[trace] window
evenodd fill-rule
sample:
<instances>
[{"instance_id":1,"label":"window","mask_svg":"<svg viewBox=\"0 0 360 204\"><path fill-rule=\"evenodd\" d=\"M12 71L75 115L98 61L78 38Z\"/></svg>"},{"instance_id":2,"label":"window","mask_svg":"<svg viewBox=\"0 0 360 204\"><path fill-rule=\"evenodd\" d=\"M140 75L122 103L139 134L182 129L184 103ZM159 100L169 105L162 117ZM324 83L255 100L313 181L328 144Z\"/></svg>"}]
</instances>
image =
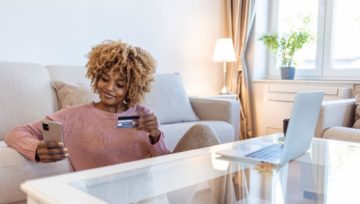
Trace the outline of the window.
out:
<instances>
[{"instance_id":1,"label":"window","mask_svg":"<svg viewBox=\"0 0 360 204\"><path fill-rule=\"evenodd\" d=\"M270 21L270 32L276 31L281 34L286 34L291 30L304 27L312 33L314 37L312 42L304 46L304 48L297 53L295 57L296 61L297 77L306 78L353 79L360 76L360 0L273 0L271 4ZM270 68L270 76L279 76L278 64L272 58L269 62ZM307 18L310 20L308 24L304 24L303 19Z\"/></svg>"}]
</instances>

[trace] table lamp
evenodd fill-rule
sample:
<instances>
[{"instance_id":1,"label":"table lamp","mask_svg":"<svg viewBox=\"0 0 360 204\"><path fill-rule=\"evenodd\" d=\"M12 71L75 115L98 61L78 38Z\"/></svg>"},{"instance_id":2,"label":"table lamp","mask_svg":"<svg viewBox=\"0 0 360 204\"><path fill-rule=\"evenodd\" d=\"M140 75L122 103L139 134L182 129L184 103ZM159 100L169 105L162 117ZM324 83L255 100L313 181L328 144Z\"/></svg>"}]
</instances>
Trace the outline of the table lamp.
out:
<instances>
[{"instance_id":1,"label":"table lamp","mask_svg":"<svg viewBox=\"0 0 360 204\"><path fill-rule=\"evenodd\" d=\"M220 92L220 94L231 94L227 87L226 74L227 70L226 65L227 62L232 62L236 61L236 57L234 48L233 43L231 38L221 38L216 41L216 43L213 55L213 61L218 62L223 62L223 72L224 70L223 82L224 84L222 89Z\"/></svg>"}]
</instances>

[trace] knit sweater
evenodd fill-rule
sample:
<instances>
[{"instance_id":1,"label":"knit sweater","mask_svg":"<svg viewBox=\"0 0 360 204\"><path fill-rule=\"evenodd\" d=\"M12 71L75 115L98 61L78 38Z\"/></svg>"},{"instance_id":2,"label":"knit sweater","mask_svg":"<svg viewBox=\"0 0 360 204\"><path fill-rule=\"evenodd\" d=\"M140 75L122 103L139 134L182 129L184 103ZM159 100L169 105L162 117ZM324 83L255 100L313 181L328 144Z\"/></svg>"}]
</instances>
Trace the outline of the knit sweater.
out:
<instances>
[{"instance_id":1,"label":"knit sweater","mask_svg":"<svg viewBox=\"0 0 360 204\"><path fill-rule=\"evenodd\" d=\"M89 104L67 108L45 117L45 119L59 122L63 124L64 140L64 145L68 150L70 162L75 171L132 161L170 153L164 144L164 136L162 133L159 140L156 144L152 145L149 139L149 133L132 128L117 128L117 122L118 116L125 116L138 115L139 111L151 112L148 108L139 105L132 107L121 113L113 113L100 110L95 107L93 102ZM42 120L25 125L21 125L9 132L5 138L5 142L11 147L15 149L29 159L35 160L36 148L38 143L43 139L42 130Z\"/></svg>"}]
</instances>

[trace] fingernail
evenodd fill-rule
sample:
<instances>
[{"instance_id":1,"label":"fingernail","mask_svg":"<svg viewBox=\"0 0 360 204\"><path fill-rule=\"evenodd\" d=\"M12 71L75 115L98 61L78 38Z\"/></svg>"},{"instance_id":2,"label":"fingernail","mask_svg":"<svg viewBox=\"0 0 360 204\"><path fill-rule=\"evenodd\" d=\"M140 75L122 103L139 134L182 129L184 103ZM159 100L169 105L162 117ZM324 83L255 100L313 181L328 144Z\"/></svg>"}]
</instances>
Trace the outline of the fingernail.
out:
<instances>
[{"instance_id":1,"label":"fingernail","mask_svg":"<svg viewBox=\"0 0 360 204\"><path fill-rule=\"evenodd\" d=\"M68 157L70 155L67 153L66 152L65 157Z\"/></svg>"},{"instance_id":2,"label":"fingernail","mask_svg":"<svg viewBox=\"0 0 360 204\"><path fill-rule=\"evenodd\" d=\"M63 143L61 142L57 143L62 146L63 146Z\"/></svg>"},{"instance_id":3,"label":"fingernail","mask_svg":"<svg viewBox=\"0 0 360 204\"><path fill-rule=\"evenodd\" d=\"M64 148L64 151L68 151L68 148Z\"/></svg>"}]
</instances>

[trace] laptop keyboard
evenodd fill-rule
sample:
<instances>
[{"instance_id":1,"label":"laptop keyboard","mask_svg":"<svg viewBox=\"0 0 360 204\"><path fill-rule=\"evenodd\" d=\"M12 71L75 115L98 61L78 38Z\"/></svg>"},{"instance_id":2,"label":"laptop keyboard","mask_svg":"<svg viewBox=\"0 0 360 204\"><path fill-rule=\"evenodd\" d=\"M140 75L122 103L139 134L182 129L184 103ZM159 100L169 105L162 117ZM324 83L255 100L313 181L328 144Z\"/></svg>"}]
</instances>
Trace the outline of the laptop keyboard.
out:
<instances>
[{"instance_id":1,"label":"laptop keyboard","mask_svg":"<svg viewBox=\"0 0 360 204\"><path fill-rule=\"evenodd\" d=\"M278 159L280 159L281 154L283 146L283 144L273 144L246 155L248 157L260 159L271 161Z\"/></svg>"}]
</instances>

